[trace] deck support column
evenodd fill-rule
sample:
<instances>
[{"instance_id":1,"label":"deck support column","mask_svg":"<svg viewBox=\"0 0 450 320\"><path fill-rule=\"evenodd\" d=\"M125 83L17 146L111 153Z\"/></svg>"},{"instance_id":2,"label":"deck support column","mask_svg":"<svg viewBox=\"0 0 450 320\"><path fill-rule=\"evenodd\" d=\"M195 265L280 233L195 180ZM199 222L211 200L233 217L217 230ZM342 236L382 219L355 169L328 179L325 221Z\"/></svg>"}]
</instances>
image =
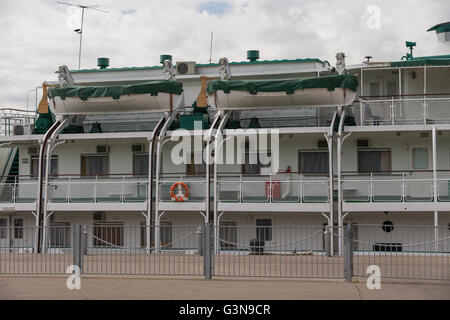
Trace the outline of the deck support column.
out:
<instances>
[{"instance_id":1,"label":"deck support column","mask_svg":"<svg viewBox=\"0 0 450 320\"><path fill-rule=\"evenodd\" d=\"M437 174L437 150L436 145L437 147L436 138L436 129L434 125L432 128L432 147L433 169L433 198L435 207L437 206L438 198ZM434 211L434 231L435 249L436 253L438 250L439 243L438 242L439 237L438 226L439 226L438 221L438 211Z\"/></svg>"},{"instance_id":2,"label":"deck support column","mask_svg":"<svg viewBox=\"0 0 450 320\"><path fill-rule=\"evenodd\" d=\"M334 193L333 180L333 137L334 127L336 120L338 111L335 111L331 122L329 132L324 134L327 141L328 146L329 158L329 198L330 210L330 223L332 229L334 225L334 201L333 197ZM332 255L334 254L333 245L334 247L333 241L333 237L330 237L330 254Z\"/></svg>"}]
</instances>

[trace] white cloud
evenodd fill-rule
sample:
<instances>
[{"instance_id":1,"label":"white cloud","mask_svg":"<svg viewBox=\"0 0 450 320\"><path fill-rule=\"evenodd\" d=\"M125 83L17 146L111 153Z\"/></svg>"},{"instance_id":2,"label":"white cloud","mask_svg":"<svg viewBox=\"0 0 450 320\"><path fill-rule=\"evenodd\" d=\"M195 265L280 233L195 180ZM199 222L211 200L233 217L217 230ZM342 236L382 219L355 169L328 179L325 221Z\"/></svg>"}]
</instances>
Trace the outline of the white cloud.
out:
<instances>
[{"instance_id":1,"label":"white cloud","mask_svg":"<svg viewBox=\"0 0 450 320\"><path fill-rule=\"evenodd\" d=\"M397 60L406 53L405 40L417 41L417 46L414 53L417 56L449 53L449 47L438 43L434 34L425 30L432 25L449 20L450 5L448 0L439 0L424 2L420 0L337 1L281 0L231 0L226 10L219 15L198 8L212 0L158 0L146 1L142 0L120 1L105 0L96 2L110 14L94 11L85 11L82 68L96 68L96 57L106 56L110 58L111 67L158 65L160 54L173 54L174 61L181 60L209 61L210 31L214 32L213 61L225 55L232 61L245 61L247 49L260 49L261 59L273 59L317 57L335 63L335 52L342 51L346 53L348 63L358 63L368 54L379 60ZM49 0L27 1L23 0L7 1L0 0L0 40L2 47L0 54L0 79L3 87L0 93L0 107L26 107L26 93L46 80L56 80L54 72L59 65L65 64L74 69L78 67L78 35L67 27L68 16L66 7ZM381 19L380 29L367 29L367 8L370 4L380 7Z\"/></svg>"}]
</instances>

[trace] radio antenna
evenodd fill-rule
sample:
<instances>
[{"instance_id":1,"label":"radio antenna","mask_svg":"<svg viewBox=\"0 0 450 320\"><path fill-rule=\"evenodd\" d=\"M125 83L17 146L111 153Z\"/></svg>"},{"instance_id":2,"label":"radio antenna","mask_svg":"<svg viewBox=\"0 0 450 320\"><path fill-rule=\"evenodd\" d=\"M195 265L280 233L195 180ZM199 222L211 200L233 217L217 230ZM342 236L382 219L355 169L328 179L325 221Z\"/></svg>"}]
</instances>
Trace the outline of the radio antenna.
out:
<instances>
[{"instance_id":1,"label":"radio antenna","mask_svg":"<svg viewBox=\"0 0 450 320\"><path fill-rule=\"evenodd\" d=\"M211 32L210 48L210 53L209 62L211 65L212 58L212 54L213 38L213 32Z\"/></svg>"},{"instance_id":2,"label":"radio antenna","mask_svg":"<svg viewBox=\"0 0 450 320\"><path fill-rule=\"evenodd\" d=\"M81 8L82 10L81 25L80 29L75 29L74 31L78 33L80 37L79 48L79 71L81 68L81 58L82 38L83 31L84 17L84 10L86 9L90 9L95 10L106 13L110 12L99 9L100 5L92 5L90 6L77 4L73 4L64 2L60 2L58 1L57 3L68 6L72 6Z\"/></svg>"}]
</instances>

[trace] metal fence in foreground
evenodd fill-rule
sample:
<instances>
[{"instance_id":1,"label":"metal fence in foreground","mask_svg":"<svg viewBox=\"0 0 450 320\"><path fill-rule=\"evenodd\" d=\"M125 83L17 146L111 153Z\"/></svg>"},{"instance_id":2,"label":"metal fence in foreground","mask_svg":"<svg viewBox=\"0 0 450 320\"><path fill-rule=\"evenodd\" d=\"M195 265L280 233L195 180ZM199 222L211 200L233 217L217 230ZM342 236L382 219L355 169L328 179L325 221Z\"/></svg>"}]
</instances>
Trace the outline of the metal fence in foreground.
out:
<instances>
[{"instance_id":1,"label":"metal fence in foreground","mask_svg":"<svg viewBox=\"0 0 450 320\"><path fill-rule=\"evenodd\" d=\"M372 265L379 266L381 278L428 280L450 280L450 232L448 227L383 225L348 225L342 228L323 226L273 226L269 225L249 226L239 226L233 223L225 223L219 227L208 225L177 226L167 223L150 227L144 225L126 226L121 223L103 222L92 225L78 225L56 224L45 228L16 226L10 227L0 227L0 274L65 274L70 265L79 266L83 274L152 275L213 277L266 277L289 278L345 278L350 282L353 276L368 277L367 268ZM35 246L38 237L44 245L40 249ZM155 244L155 238L160 240Z\"/></svg>"}]
</instances>

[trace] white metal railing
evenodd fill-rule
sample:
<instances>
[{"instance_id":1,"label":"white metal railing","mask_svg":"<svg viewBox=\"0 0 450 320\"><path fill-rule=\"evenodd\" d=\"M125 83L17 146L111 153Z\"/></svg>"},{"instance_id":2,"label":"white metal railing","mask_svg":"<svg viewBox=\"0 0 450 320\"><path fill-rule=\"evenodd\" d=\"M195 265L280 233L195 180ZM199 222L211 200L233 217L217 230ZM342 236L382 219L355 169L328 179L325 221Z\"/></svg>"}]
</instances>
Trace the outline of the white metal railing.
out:
<instances>
[{"instance_id":1,"label":"white metal railing","mask_svg":"<svg viewBox=\"0 0 450 320\"><path fill-rule=\"evenodd\" d=\"M14 134L14 126L16 125L31 124L35 122L36 116L36 111L30 111L18 109L8 108L0 108L0 135L10 136Z\"/></svg>"},{"instance_id":2,"label":"white metal railing","mask_svg":"<svg viewBox=\"0 0 450 320\"><path fill-rule=\"evenodd\" d=\"M229 175L223 174L219 176L217 183L218 191L218 201L223 202L250 203L329 203L329 180L323 176L305 176L301 174L289 175L284 174L260 176L236 175Z\"/></svg>"},{"instance_id":3,"label":"white metal railing","mask_svg":"<svg viewBox=\"0 0 450 320\"><path fill-rule=\"evenodd\" d=\"M126 177L126 176L110 178L100 177L97 176L88 178L76 177L59 178L50 180L48 186L48 202L61 203L120 202L142 202L147 201L148 195L147 188L148 180L144 178Z\"/></svg>"},{"instance_id":4,"label":"white metal railing","mask_svg":"<svg viewBox=\"0 0 450 320\"><path fill-rule=\"evenodd\" d=\"M354 112L358 125L383 125L406 124L426 124L430 122L437 123L450 123L450 97L440 97L427 96L418 98L406 97L405 98L393 97L389 99L373 99L367 100L360 97L359 108L354 107Z\"/></svg>"},{"instance_id":5,"label":"white metal railing","mask_svg":"<svg viewBox=\"0 0 450 320\"><path fill-rule=\"evenodd\" d=\"M10 183L0 183L0 203L31 203L36 201L37 195L37 180L30 180L20 181L15 178L15 181Z\"/></svg>"},{"instance_id":6,"label":"white metal railing","mask_svg":"<svg viewBox=\"0 0 450 320\"><path fill-rule=\"evenodd\" d=\"M193 202L204 202L205 200L206 185L205 176L199 175L194 176L190 175L180 174L167 174L160 177L158 188L159 188L159 201L164 202L171 202L175 200L171 196L170 188L176 183L183 182L188 188L189 195L186 201ZM178 186L174 190L174 195L178 195ZM187 190L180 190L185 194ZM212 197L212 188L210 194Z\"/></svg>"},{"instance_id":7,"label":"white metal railing","mask_svg":"<svg viewBox=\"0 0 450 320\"><path fill-rule=\"evenodd\" d=\"M413 173L409 172L386 174L352 175L344 175L342 182L342 200L348 202L433 202L436 196L436 201L450 201L450 177L438 177L436 190L434 190L434 181L431 173L426 172Z\"/></svg>"}]
</instances>

